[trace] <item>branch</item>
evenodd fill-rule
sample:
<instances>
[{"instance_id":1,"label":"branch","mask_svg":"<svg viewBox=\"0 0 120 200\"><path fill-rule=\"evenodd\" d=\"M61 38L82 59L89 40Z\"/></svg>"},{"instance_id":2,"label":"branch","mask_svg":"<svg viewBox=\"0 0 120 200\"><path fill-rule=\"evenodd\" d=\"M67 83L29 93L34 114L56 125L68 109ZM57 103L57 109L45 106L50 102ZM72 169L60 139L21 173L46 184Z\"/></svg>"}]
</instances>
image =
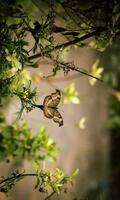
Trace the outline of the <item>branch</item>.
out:
<instances>
[{"instance_id":1,"label":"branch","mask_svg":"<svg viewBox=\"0 0 120 200\"><path fill-rule=\"evenodd\" d=\"M67 47L78 43L89 38L97 35L104 31L106 28L104 27L100 28L98 28L98 29L90 33L86 33L88 34L82 36L79 38L77 38L73 40L59 45L55 47L56 51L58 49Z\"/></svg>"},{"instance_id":2,"label":"branch","mask_svg":"<svg viewBox=\"0 0 120 200\"><path fill-rule=\"evenodd\" d=\"M33 60L42 56L43 56L42 53L39 53L28 57L29 60Z\"/></svg>"},{"instance_id":3,"label":"branch","mask_svg":"<svg viewBox=\"0 0 120 200\"><path fill-rule=\"evenodd\" d=\"M87 35L82 36L79 38L77 38L71 41L61 44L57 46L55 46L54 50L57 50L61 48L65 48L69 46L73 45L85 40L97 35L98 35L102 32L106 30L106 27L101 27L103 28L99 27L98 29L90 33L85 34ZM34 54L36 55L29 56L29 60L32 60L40 57L41 55L42 57L42 53L37 53L39 54Z\"/></svg>"},{"instance_id":4,"label":"branch","mask_svg":"<svg viewBox=\"0 0 120 200\"><path fill-rule=\"evenodd\" d=\"M51 194L44 198L44 200L47 200L52 197L55 193L55 192L54 190Z\"/></svg>"},{"instance_id":5,"label":"branch","mask_svg":"<svg viewBox=\"0 0 120 200\"><path fill-rule=\"evenodd\" d=\"M92 75L86 72L79 69L80 68L73 69L70 67L68 67L72 70L74 70L80 73L88 76L95 79L100 81L103 82L103 80L98 78L98 77Z\"/></svg>"},{"instance_id":6,"label":"branch","mask_svg":"<svg viewBox=\"0 0 120 200\"><path fill-rule=\"evenodd\" d=\"M74 63L69 63L59 62L59 65L61 69L62 67L63 71L69 70L68 71L70 70L75 71L88 76L95 79L100 81L103 82L103 80L93 75L88 73L89 72L84 71L81 69L75 66Z\"/></svg>"},{"instance_id":7,"label":"branch","mask_svg":"<svg viewBox=\"0 0 120 200\"><path fill-rule=\"evenodd\" d=\"M38 174L37 173L33 173L29 174L31 173L27 173L25 174L17 174L7 178L1 181L0 180L0 185L1 185L6 182L9 181L13 180L11 179L16 179L22 177L32 176L36 176L37 178Z\"/></svg>"}]
</instances>

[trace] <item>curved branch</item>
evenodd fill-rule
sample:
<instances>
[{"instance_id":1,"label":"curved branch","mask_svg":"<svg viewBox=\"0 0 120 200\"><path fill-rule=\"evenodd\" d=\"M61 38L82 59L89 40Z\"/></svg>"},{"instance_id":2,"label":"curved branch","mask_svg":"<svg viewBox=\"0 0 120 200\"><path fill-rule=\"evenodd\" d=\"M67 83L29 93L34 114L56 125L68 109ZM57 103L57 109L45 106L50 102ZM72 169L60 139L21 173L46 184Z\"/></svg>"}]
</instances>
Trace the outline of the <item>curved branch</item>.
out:
<instances>
[{"instance_id":1,"label":"curved branch","mask_svg":"<svg viewBox=\"0 0 120 200\"><path fill-rule=\"evenodd\" d=\"M106 27L99 27L98 29L90 33L87 33L87 34L80 37L81 38L76 38L73 40L59 45L55 46L54 50L57 50L61 48L65 48L69 46L74 45L80 42L90 38L94 36L98 35L102 32L106 30ZM29 60L32 60L40 57L41 56L43 55L40 53L39 53L31 56L29 56Z\"/></svg>"},{"instance_id":2,"label":"curved branch","mask_svg":"<svg viewBox=\"0 0 120 200\"><path fill-rule=\"evenodd\" d=\"M47 200L52 197L55 193L55 192L54 190L51 194L44 198L44 200Z\"/></svg>"},{"instance_id":3,"label":"curved branch","mask_svg":"<svg viewBox=\"0 0 120 200\"><path fill-rule=\"evenodd\" d=\"M100 28L98 28L98 29L90 33L87 33L87 34L80 37L81 38L76 38L73 40L59 45L55 47L56 50L61 48L65 48L69 46L73 45L85 40L97 35L98 35L102 32L106 30L106 28L104 27Z\"/></svg>"},{"instance_id":4,"label":"curved branch","mask_svg":"<svg viewBox=\"0 0 120 200\"><path fill-rule=\"evenodd\" d=\"M31 176L36 176L37 178L38 174L37 173L33 173L29 174L31 173L27 173L25 174L21 173L21 174L14 175L5 179L4 178L1 182L0 180L0 185L1 185L6 182L9 181L17 179L17 178Z\"/></svg>"}]
</instances>

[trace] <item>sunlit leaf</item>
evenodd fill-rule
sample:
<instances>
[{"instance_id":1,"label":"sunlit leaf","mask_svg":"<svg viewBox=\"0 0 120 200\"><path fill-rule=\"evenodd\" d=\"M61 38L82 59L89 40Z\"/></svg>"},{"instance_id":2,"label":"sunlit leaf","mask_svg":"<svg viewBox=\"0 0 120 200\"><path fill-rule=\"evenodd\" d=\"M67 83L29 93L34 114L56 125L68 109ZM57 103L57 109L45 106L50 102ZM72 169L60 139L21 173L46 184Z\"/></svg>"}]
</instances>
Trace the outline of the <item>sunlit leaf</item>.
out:
<instances>
[{"instance_id":1,"label":"sunlit leaf","mask_svg":"<svg viewBox=\"0 0 120 200\"><path fill-rule=\"evenodd\" d=\"M13 55L8 55L6 58L9 63L10 63L13 68L16 68L16 71L22 68L22 64L20 63L18 58L17 57L16 53L11 54Z\"/></svg>"},{"instance_id":2,"label":"sunlit leaf","mask_svg":"<svg viewBox=\"0 0 120 200\"><path fill-rule=\"evenodd\" d=\"M74 172L73 170L72 177L76 177L78 175L79 171L79 169L76 169Z\"/></svg>"},{"instance_id":3,"label":"sunlit leaf","mask_svg":"<svg viewBox=\"0 0 120 200\"><path fill-rule=\"evenodd\" d=\"M28 84L31 79L31 77L29 71L28 71L24 69L25 70L22 70L16 78L15 78L10 87L11 91L21 90L19 89L23 88L23 84L24 86Z\"/></svg>"},{"instance_id":4,"label":"sunlit leaf","mask_svg":"<svg viewBox=\"0 0 120 200\"><path fill-rule=\"evenodd\" d=\"M78 125L80 129L84 129L85 127L86 121L86 117L82 117L79 121Z\"/></svg>"},{"instance_id":5,"label":"sunlit leaf","mask_svg":"<svg viewBox=\"0 0 120 200\"><path fill-rule=\"evenodd\" d=\"M75 104L79 104L80 102L79 98L77 96L73 96L75 97L72 97L71 102Z\"/></svg>"},{"instance_id":6,"label":"sunlit leaf","mask_svg":"<svg viewBox=\"0 0 120 200\"><path fill-rule=\"evenodd\" d=\"M103 76L101 75L104 69L103 67L99 67L99 62L100 62L98 58L92 66L90 70L90 74L98 78L101 78ZM96 83L97 80L94 78L89 77L89 81L92 86Z\"/></svg>"},{"instance_id":7,"label":"sunlit leaf","mask_svg":"<svg viewBox=\"0 0 120 200\"><path fill-rule=\"evenodd\" d=\"M120 102L120 91L117 91L115 90L111 92L112 95L116 97L119 102Z\"/></svg>"},{"instance_id":8,"label":"sunlit leaf","mask_svg":"<svg viewBox=\"0 0 120 200\"><path fill-rule=\"evenodd\" d=\"M75 85L76 84L72 83L70 84L66 87L64 88L64 92L63 103L68 104L68 103L79 104L80 102L80 98L79 100L77 89L76 91Z\"/></svg>"},{"instance_id":9,"label":"sunlit leaf","mask_svg":"<svg viewBox=\"0 0 120 200\"><path fill-rule=\"evenodd\" d=\"M102 42L103 41L92 40L89 44L90 47L98 50L102 52L105 51L106 47L105 48L106 44L105 46L104 41Z\"/></svg>"},{"instance_id":10,"label":"sunlit leaf","mask_svg":"<svg viewBox=\"0 0 120 200\"><path fill-rule=\"evenodd\" d=\"M59 57L60 60L65 61L67 60L69 53L70 47L69 47L62 49L62 50Z\"/></svg>"}]
</instances>

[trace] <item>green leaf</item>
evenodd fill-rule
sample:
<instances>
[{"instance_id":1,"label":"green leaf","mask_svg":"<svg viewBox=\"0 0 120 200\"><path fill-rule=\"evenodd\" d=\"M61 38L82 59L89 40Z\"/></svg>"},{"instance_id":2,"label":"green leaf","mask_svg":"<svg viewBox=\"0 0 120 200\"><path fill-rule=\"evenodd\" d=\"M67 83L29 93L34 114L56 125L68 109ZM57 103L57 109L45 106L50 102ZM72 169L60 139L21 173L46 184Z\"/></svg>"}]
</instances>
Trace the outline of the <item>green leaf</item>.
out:
<instances>
[{"instance_id":1,"label":"green leaf","mask_svg":"<svg viewBox=\"0 0 120 200\"><path fill-rule=\"evenodd\" d=\"M72 83L70 84L66 87L64 89L63 103L68 104L68 103L79 104L80 102L78 95L78 93L75 87L75 85L76 84Z\"/></svg>"},{"instance_id":2,"label":"green leaf","mask_svg":"<svg viewBox=\"0 0 120 200\"><path fill-rule=\"evenodd\" d=\"M101 78L102 75L101 74L103 73L104 69L103 67L99 67L99 62L100 62L98 58L92 66L90 70L90 74L98 78ZM94 78L89 77L89 83L93 86L96 82L97 80Z\"/></svg>"},{"instance_id":3,"label":"green leaf","mask_svg":"<svg viewBox=\"0 0 120 200\"><path fill-rule=\"evenodd\" d=\"M38 68L39 66L39 64L37 63L32 63L34 64L29 64L28 63L29 67Z\"/></svg>"},{"instance_id":4,"label":"green leaf","mask_svg":"<svg viewBox=\"0 0 120 200\"><path fill-rule=\"evenodd\" d=\"M35 189L37 189L40 183L40 180L38 176L35 178L37 178L36 182Z\"/></svg>"}]
</instances>

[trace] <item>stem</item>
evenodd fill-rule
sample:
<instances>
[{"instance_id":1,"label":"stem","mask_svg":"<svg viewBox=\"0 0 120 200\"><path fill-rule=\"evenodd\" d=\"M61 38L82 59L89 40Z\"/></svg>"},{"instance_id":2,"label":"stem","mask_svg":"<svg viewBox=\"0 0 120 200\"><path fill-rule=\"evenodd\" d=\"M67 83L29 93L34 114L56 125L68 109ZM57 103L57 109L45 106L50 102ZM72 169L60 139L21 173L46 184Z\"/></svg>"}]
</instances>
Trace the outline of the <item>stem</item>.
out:
<instances>
[{"instance_id":1,"label":"stem","mask_svg":"<svg viewBox=\"0 0 120 200\"><path fill-rule=\"evenodd\" d=\"M42 56L42 53L39 53L28 57L29 60L32 60L38 58Z\"/></svg>"},{"instance_id":2,"label":"stem","mask_svg":"<svg viewBox=\"0 0 120 200\"><path fill-rule=\"evenodd\" d=\"M61 44L57 46L55 46L54 50L57 50L61 48L65 48L69 46L73 45L89 38L97 35L106 30L106 27L101 27L103 28L99 27L98 29L90 33L85 34L87 35L82 36L79 38L75 38L74 40ZM34 60L32 59L38 58L43 55L40 53L36 54L31 56L29 56L29 60Z\"/></svg>"},{"instance_id":3,"label":"stem","mask_svg":"<svg viewBox=\"0 0 120 200\"><path fill-rule=\"evenodd\" d=\"M80 73L88 76L95 79L100 81L103 82L103 80L95 76L84 71L79 68L74 66L74 63L73 66L67 65L67 67L66 64L61 62L60 65L61 63L60 67L63 68L63 71L66 66L68 69L69 69L73 71L76 71Z\"/></svg>"},{"instance_id":4,"label":"stem","mask_svg":"<svg viewBox=\"0 0 120 200\"><path fill-rule=\"evenodd\" d=\"M38 176L38 174L34 173L28 174L30 173L26 174L18 174L14 176L9 177L1 181L0 180L0 184L2 184L13 179L21 177L34 176Z\"/></svg>"},{"instance_id":5,"label":"stem","mask_svg":"<svg viewBox=\"0 0 120 200\"><path fill-rule=\"evenodd\" d=\"M101 28L99 28L96 30L90 33L86 33L88 34L82 36L79 38L77 38L73 40L59 45L55 47L56 51L58 49L67 47L75 44L87 39L91 37L96 36L96 35L101 33L101 32L105 30L105 27Z\"/></svg>"},{"instance_id":6,"label":"stem","mask_svg":"<svg viewBox=\"0 0 120 200\"><path fill-rule=\"evenodd\" d=\"M69 68L71 69L81 73L82 74L86 75L90 77L100 81L103 82L103 80L99 78L88 73L80 70L81 69L75 69Z\"/></svg>"},{"instance_id":7,"label":"stem","mask_svg":"<svg viewBox=\"0 0 120 200\"><path fill-rule=\"evenodd\" d=\"M44 198L44 200L46 200L53 196L55 193L55 192L54 190L51 194Z\"/></svg>"}]
</instances>

